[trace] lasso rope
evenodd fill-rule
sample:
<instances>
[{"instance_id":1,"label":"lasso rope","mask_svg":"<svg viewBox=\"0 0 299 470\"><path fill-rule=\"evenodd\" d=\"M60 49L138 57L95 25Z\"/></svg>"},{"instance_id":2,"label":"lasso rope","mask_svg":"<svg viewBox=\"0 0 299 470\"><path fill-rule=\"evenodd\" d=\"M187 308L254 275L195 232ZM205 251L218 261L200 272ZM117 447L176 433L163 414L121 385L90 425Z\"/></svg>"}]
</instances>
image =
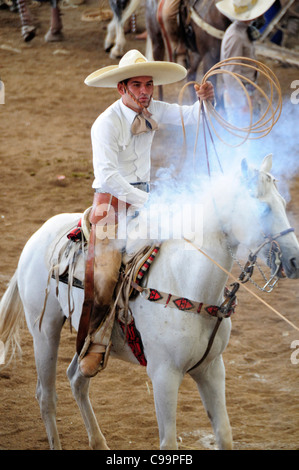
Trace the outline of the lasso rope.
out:
<instances>
[{"instance_id":1,"label":"lasso rope","mask_svg":"<svg viewBox=\"0 0 299 470\"><path fill-rule=\"evenodd\" d=\"M237 283L245 290L250 294L255 297L258 301L262 303L278 316L296 330L299 331L299 327L298 327L279 312L251 290L244 284L240 283L239 283L239 279L236 278L233 274L218 263L200 248L190 240L186 238L184 238L184 240L196 249L196 250L202 254L225 273L229 277L235 282Z\"/></svg>"},{"instance_id":2,"label":"lasso rope","mask_svg":"<svg viewBox=\"0 0 299 470\"><path fill-rule=\"evenodd\" d=\"M194 158L195 154L199 132L200 117L202 114L203 120L203 128L204 138L207 128L212 139L211 129L221 142L231 147L236 147L242 145L248 139L259 139L268 135L280 117L282 109L282 95L279 82L273 71L266 65L256 60L244 57L234 57L220 61L214 65L204 76L201 82L192 81L185 84L182 88L179 94L179 104L182 104L183 95L187 87L191 85L202 85L208 81L212 76L226 74L233 78L243 91L248 105L249 119L249 125L244 127L238 127L229 122L218 113L210 101L206 100L200 100L199 107L199 115L194 150ZM240 66L254 71L268 82L269 86L269 97L262 87L245 76L239 73L229 71L224 68L228 66ZM254 88L260 95L266 103L266 108L259 119L254 123L252 100L246 86L247 84ZM239 142L234 144L222 138L216 129L213 120L217 122L224 130L238 138ZM184 148L186 148L186 135L182 111L181 116L184 139ZM273 101L277 100L276 105Z\"/></svg>"}]
</instances>

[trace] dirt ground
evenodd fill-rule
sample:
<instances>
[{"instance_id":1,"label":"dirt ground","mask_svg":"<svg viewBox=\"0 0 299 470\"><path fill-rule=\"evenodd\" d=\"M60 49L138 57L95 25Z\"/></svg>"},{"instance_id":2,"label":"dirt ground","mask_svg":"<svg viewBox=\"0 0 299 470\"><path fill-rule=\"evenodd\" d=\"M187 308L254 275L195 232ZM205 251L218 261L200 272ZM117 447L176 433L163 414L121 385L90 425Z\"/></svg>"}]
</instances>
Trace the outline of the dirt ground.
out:
<instances>
[{"instance_id":1,"label":"dirt ground","mask_svg":"<svg viewBox=\"0 0 299 470\"><path fill-rule=\"evenodd\" d=\"M100 67L114 63L103 50L106 23L81 21L81 14L87 9L99 5L95 0L89 0L77 8L64 8L63 15L65 42L46 44L43 38L49 26L50 8L48 4L32 5L31 11L39 26L37 36L30 44L22 41L18 14L0 10L0 76L5 85L5 105L0 105L0 139L1 143L0 202L1 250L0 265L0 294L2 295L16 267L19 255L27 239L50 217L58 213L83 211L91 205L93 172L91 157L90 128L95 118L118 96L114 90L99 91L85 86L82 81L91 72ZM291 343L299 338L298 333L247 293L240 289L238 310L233 318L232 338L224 355L226 367L227 406L233 431L235 450L299 450L299 364L291 362ZM116 450L154 450L160 448L153 399L152 386L143 367L130 365L111 358L105 371L91 381L91 398L98 421L111 449ZM0 375L0 450L48 450L48 443L35 395L36 377L31 336L25 326L22 340L23 360ZM57 420L63 448L69 450L88 448L88 442L82 419L69 387L65 372L75 350L75 335L66 326L63 331L59 357L57 384L58 402ZM179 447L182 451L193 449L213 449L215 445L211 428L193 381L186 376L180 389L177 417L177 428ZM263 298L299 326L298 304L299 298L298 281L287 280L281 282L277 290L269 296ZM299 70L272 62L271 66L279 77L285 96L290 96L290 83L299 78ZM292 222L299 234L299 177L295 176L290 183ZM153 170L160 164L159 155L166 154L162 139L157 139L153 151ZM145 53L145 42L135 40L135 32L126 34L128 49L135 47ZM179 87L165 87L165 99L176 100ZM143 23L142 9L137 16L137 30L142 33Z\"/></svg>"}]
</instances>

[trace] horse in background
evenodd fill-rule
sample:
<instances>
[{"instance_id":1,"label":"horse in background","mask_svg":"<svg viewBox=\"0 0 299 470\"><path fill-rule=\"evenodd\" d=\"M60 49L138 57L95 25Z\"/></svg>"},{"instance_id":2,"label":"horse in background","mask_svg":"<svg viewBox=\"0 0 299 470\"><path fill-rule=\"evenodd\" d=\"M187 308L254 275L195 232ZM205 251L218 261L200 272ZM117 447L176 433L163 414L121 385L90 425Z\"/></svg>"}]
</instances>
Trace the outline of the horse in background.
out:
<instances>
[{"instance_id":1,"label":"horse in background","mask_svg":"<svg viewBox=\"0 0 299 470\"><path fill-rule=\"evenodd\" d=\"M19 14L21 22L21 31L24 41L27 42L31 41L36 35L37 28L35 24L27 4L25 0L16 0L16 4ZM51 16L50 27L46 34L44 38L46 42L52 42L61 41L63 38L62 30L63 26L61 18L61 14L60 9L58 4L60 0L50 0L51 8ZM39 0L37 1L43 2L43 0Z\"/></svg>"},{"instance_id":2,"label":"horse in background","mask_svg":"<svg viewBox=\"0 0 299 470\"><path fill-rule=\"evenodd\" d=\"M113 17L108 26L104 46L105 51L110 53L110 58L120 58L124 52L125 39L124 28L126 22L140 5L140 0L109 0L110 7L113 14ZM51 20L50 27L45 36L45 41L50 42L61 41L63 38L62 30L63 26L61 18L61 14L59 6L59 0L37 0L40 2L50 2L51 6ZM35 24L27 4L26 0L15 0L16 8L18 11L20 16L22 31L22 35L25 42L29 42L35 37L37 28Z\"/></svg>"},{"instance_id":3,"label":"horse in background","mask_svg":"<svg viewBox=\"0 0 299 470\"><path fill-rule=\"evenodd\" d=\"M212 0L197 0L191 2L190 0L181 0L178 13L179 20L178 27L181 37L181 42L186 45L187 53L187 67L188 71L187 80L189 81L196 80L197 71L200 64L203 66L203 73L206 73L215 63L219 62L220 58L221 41L225 31L231 22L223 15L219 11L216 6L216 1ZM147 50L146 55L154 60L168 60L173 61L173 52L171 46L170 40L166 32L162 17L159 13L158 8L161 9L161 4L165 0L146 0L146 22L149 42L147 45Z\"/></svg>"},{"instance_id":4,"label":"horse in background","mask_svg":"<svg viewBox=\"0 0 299 470\"><path fill-rule=\"evenodd\" d=\"M122 57L124 51L125 41L126 43L125 36L124 28L126 22L135 11L140 4L140 0L109 0L110 7L114 16L108 25L106 37L105 36L104 48L106 52L110 52L110 58L115 59Z\"/></svg>"},{"instance_id":5,"label":"horse in background","mask_svg":"<svg viewBox=\"0 0 299 470\"><path fill-rule=\"evenodd\" d=\"M20 17L21 23L21 33L23 38L25 42L29 42L30 41L35 37L36 33L36 27L35 25L29 9L28 8L26 2L26 0L16 0L16 9L18 12Z\"/></svg>"}]
</instances>

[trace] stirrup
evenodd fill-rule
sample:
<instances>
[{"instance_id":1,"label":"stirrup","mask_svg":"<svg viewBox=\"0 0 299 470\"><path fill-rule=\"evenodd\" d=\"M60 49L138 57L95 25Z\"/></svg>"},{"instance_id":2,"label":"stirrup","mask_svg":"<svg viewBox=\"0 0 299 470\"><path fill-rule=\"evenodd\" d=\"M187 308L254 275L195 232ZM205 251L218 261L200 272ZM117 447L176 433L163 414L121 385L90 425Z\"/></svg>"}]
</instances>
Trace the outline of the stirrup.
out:
<instances>
[{"instance_id":1,"label":"stirrup","mask_svg":"<svg viewBox=\"0 0 299 470\"><path fill-rule=\"evenodd\" d=\"M106 368L109 356L112 343L111 340L107 346L102 344L92 342L92 338L89 334L85 340L85 342L81 351L78 358L79 363L79 365L81 361L87 354L91 353L95 353L102 354L103 358L100 364L96 373Z\"/></svg>"}]
</instances>

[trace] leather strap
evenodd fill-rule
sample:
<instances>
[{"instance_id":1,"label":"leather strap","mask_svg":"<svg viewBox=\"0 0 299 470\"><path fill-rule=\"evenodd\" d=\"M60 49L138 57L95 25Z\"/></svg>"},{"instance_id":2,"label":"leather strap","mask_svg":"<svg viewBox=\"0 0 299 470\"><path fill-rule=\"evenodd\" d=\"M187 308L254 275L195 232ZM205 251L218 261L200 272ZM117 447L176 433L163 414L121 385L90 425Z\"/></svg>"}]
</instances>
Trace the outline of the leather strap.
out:
<instances>
[{"instance_id":1,"label":"leather strap","mask_svg":"<svg viewBox=\"0 0 299 470\"><path fill-rule=\"evenodd\" d=\"M222 317L218 317L215 326L209 339L207 347L205 352L201 359L193 366L187 371L188 373L198 367L205 359L209 353L213 344L214 340L215 337L219 327L223 319Z\"/></svg>"},{"instance_id":2,"label":"leather strap","mask_svg":"<svg viewBox=\"0 0 299 470\"><path fill-rule=\"evenodd\" d=\"M94 303L94 263L95 247L96 229L96 225L92 224L90 234L88 253L85 270L84 293L85 294L81 317L77 335L76 346L76 351L79 356L83 346L89 329L89 325Z\"/></svg>"},{"instance_id":3,"label":"leather strap","mask_svg":"<svg viewBox=\"0 0 299 470\"><path fill-rule=\"evenodd\" d=\"M106 346L96 343L92 343L89 348L88 351L88 353L101 354L105 353L106 351Z\"/></svg>"},{"instance_id":4,"label":"leather strap","mask_svg":"<svg viewBox=\"0 0 299 470\"><path fill-rule=\"evenodd\" d=\"M109 209L113 208L114 212L112 216L115 215L115 218L112 220L113 224L117 224L118 220L118 214L126 210L130 207L130 204L124 202L113 196L109 193L101 193L95 192L94 197L92 209L90 215L90 221L92 224L96 224L109 215Z\"/></svg>"}]
</instances>

